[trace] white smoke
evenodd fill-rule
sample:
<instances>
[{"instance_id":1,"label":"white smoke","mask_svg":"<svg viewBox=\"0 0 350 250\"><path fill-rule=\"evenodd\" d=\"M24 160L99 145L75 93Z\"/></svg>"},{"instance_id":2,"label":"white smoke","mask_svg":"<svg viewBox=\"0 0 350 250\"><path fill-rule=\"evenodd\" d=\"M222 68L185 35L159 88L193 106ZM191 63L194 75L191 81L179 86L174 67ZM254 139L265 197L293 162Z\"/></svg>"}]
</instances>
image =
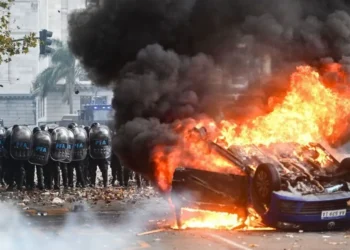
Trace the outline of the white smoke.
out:
<instances>
[{"instance_id":1,"label":"white smoke","mask_svg":"<svg viewBox=\"0 0 350 250\"><path fill-rule=\"evenodd\" d=\"M122 213L122 220L116 216L111 215L100 221L92 211L72 213L68 214L62 221L63 225L58 225L62 222L55 223L58 219L53 217L28 218L19 210L8 204L4 203L0 203L0 250L48 250L75 250L82 249L86 250L107 249L120 249L133 247L137 247L137 242L140 241L138 233L150 229L146 227L148 220L155 216L155 204L159 208L159 201L157 205L152 198L146 207L138 208L126 214Z\"/></svg>"}]
</instances>

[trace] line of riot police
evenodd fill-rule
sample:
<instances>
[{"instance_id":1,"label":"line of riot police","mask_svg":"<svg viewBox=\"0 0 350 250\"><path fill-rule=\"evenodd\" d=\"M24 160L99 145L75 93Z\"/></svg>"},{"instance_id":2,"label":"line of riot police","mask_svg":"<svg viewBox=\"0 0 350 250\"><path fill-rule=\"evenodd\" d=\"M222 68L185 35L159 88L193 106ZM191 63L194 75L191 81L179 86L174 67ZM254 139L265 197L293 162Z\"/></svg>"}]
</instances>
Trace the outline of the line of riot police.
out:
<instances>
[{"instance_id":1,"label":"line of riot police","mask_svg":"<svg viewBox=\"0 0 350 250\"><path fill-rule=\"evenodd\" d=\"M12 190L15 186L20 191L25 185L27 189L32 189L36 186L40 189L60 189L61 183L65 188L74 187L74 171L76 178L76 187L96 186L96 172L98 167L102 174L103 186L108 187L108 160L111 159L112 177L112 184L115 184L117 178L120 185L127 186L131 171L127 169L123 169L117 156L112 154L111 145L111 133L108 127L94 122L90 127L84 126L79 126L75 123L71 123L68 128L62 127L49 128L45 125L34 128L32 132L29 127L16 125L8 129L4 128L0 128L0 181L2 185L8 184L8 190ZM137 175L137 185L141 186L141 177ZM35 171L37 178L37 185L35 185Z\"/></svg>"}]
</instances>

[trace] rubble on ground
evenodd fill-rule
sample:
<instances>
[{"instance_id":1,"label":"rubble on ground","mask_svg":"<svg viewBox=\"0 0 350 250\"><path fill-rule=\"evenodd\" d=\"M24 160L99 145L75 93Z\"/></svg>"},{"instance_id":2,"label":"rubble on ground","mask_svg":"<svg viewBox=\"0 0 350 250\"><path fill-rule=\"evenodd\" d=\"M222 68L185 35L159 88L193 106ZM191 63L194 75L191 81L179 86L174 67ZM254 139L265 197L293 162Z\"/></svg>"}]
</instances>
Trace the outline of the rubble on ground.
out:
<instances>
[{"instance_id":1,"label":"rubble on ground","mask_svg":"<svg viewBox=\"0 0 350 250\"><path fill-rule=\"evenodd\" d=\"M14 205L23 209L25 207L68 207L78 203L86 203L89 207L97 204L107 206L113 202L134 203L141 199L148 199L157 196L158 194L154 188L150 187L137 188L136 186L131 186L127 188L121 187L95 188L83 188L52 190L46 190L42 191L38 190L30 191L15 191L7 192L4 190L0 191L0 201Z\"/></svg>"}]
</instances>

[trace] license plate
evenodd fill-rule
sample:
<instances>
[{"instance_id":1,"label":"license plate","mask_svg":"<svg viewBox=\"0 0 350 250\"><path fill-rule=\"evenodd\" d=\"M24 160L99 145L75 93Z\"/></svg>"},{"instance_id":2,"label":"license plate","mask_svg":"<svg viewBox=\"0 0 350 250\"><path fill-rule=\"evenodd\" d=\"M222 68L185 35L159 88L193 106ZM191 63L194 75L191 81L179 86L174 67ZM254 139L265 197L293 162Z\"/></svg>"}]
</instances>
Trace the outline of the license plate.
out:
<instances>
[{"instance_id":1,"label":"license plate","mask_svg":"<svg viewBox=\"0 0 350 250\"><path fill-rule=\"evenodd\" d=\"M321 215L321 219L333 218L338 217L345 217L346 215L346 209L343 209L339 210L334 210L322 211Z\"/></svg>"}]
</instances>

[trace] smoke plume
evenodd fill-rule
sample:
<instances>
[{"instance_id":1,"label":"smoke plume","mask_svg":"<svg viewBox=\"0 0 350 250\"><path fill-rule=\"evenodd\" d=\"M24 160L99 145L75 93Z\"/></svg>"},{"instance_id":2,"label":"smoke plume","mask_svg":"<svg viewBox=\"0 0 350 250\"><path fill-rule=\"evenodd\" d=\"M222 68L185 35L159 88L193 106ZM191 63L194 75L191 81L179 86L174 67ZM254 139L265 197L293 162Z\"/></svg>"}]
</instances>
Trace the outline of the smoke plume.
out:
<instances>
[{"instance_id":1,"label":"smoke plume","mask_svg":"<svg viewBox=\"0 0 350 250\"><path fill-rule=\"evenodd\" d=\"M318 66L331 61L341 62L346 71L350 70L350 2L343 0L198 0L106 0L101 8L80 10L71 14L69 20L69 44L73 53L82 63L95 83L102 86L112 85L114 89L113 107L116 111L116 120L118 132L115 142L116 151L125 165L152 178L155 174L151 162L152 155L156 146L162 145L169 150L181 140L179 130L193 124L198 116L204 115L219 120L221 103L230 102L238 90L233 84L243 79L250 83L247 88L252 91L263 82L270 87L262 93L265 97L284 87L285 80L296 64L305 63ZM272 76L265 77L262 67L266 54L272 58Z\"/></svg>"}]
</instances>

